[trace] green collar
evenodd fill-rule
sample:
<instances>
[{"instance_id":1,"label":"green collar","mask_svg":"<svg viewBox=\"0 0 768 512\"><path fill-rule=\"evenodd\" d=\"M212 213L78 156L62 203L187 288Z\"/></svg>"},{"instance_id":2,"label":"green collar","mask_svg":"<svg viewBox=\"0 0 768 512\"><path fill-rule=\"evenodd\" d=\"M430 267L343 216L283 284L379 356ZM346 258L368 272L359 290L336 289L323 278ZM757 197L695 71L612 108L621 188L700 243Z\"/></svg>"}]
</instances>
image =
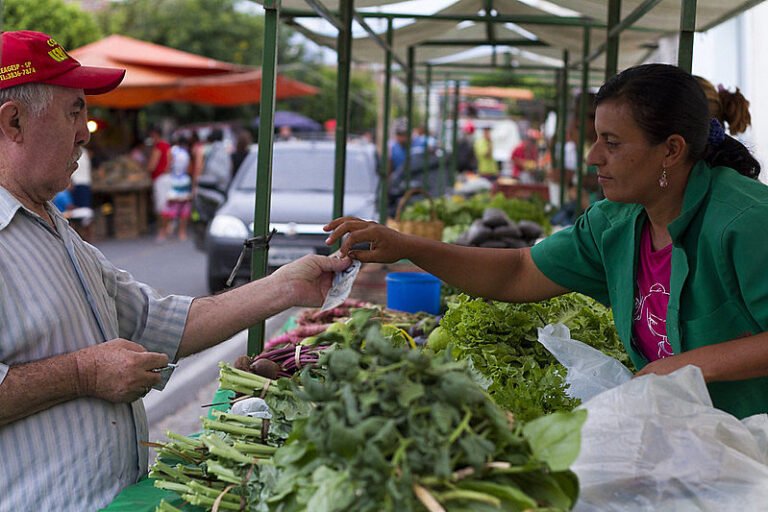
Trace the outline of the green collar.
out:
<instances>
[{"instance_id":1,"label":"green collar","mask_svg":"<svg viewBox=\"0 0 768 512\"><path fill-rule=\"evenodd\" d=\"M672 238L673 242L676 242L698 212L709 190L712 177L712 169L703 161L698 161L691 170L686 187L684 197L682 209L680 215L668 225L668 229Z\"/></svg>"}]
</instances>

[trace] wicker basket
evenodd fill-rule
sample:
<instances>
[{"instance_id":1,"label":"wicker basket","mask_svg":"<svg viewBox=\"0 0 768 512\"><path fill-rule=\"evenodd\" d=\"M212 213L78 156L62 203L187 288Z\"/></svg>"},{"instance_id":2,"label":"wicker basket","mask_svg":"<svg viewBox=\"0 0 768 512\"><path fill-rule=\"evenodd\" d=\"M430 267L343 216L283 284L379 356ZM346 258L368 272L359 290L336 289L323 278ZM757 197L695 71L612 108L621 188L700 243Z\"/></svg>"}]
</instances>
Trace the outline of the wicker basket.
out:
<instances>
[{"instance_id":1,"label":"wicker basket","mask_svg":"<svg viewBox=\"0 0 768 512\"><path fill-rule=\"evenodd\" d=\"M387 226L402 233L414 235L436 240L442 240L442 236L444 225L442 221L437 219L437 215L434 203L432 198L426 190L419 188L414 188L407 191L399 201L396 211L395 218L389 218L387 221ZM431 220L425 221L401 220L402 211L410 198L415 195L423 195L429 201L431 214Z\"/></svg>"}]
</instances>

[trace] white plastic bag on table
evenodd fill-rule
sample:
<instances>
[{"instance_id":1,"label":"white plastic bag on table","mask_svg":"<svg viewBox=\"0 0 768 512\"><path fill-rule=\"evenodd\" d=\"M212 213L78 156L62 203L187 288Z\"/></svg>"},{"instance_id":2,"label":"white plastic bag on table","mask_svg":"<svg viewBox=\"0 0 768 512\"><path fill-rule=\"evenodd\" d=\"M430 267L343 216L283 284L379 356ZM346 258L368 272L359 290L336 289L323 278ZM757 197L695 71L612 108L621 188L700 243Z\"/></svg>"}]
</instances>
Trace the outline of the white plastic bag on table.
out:
<instances>
[{"instance_id":1,"label":"white plastic bag on table","mask_svg":"<svg viewBox=\"0 0 768 512\"><path fill-rule=\"evenodd\" d=\"M768 511L768 415L760 414L740 421L735 417L713 407L699 368L687 366L669 375L650 375L639 377L598 395L582 405L589 413L582 431L582 449L572 467L580 479L580 498L574 510L579 512L738 511Z\"/></svg>"},{"instance_id":2,"label":"white plastic bag on table","mask_svg":"<svg viewBox=\"0 0 768 512\"><path fill-rule=\"evenodd\" d=\"M628 381L632 376L632 372L616 359L608 356L596 349L579 341L571 339L569 330L564 324L551 324L538 329L538 340L567 370L566 382L570 386L566 391L567 395L585 401L602 392Z\"/></svg>"}]
</instances>

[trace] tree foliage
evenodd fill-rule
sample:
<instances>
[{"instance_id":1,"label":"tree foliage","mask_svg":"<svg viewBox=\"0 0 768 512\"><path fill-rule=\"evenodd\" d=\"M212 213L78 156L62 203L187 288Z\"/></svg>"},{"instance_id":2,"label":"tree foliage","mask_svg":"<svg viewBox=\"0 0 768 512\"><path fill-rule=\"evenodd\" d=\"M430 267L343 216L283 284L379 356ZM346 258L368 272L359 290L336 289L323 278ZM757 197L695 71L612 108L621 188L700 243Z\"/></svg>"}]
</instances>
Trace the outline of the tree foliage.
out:
<instances>
[{"instance_id":1,"label":"tree foliage","mask_svg":"<svg viewBox=\"0 0 768 512\"><path fill-rule=\"evenodd\" d=\"M64 47L71 50L102 38L102 33L93 16L89 13L83 11L78 5L65 3L64 0L5 0L1 3L3 7L2 18L3 30L33 30L43 32L52 36Z\"/></svg>"},{"instance_id":2,"label":"tree foliage","mask_svg":"<svg viewBox=\"0 0 768 512\"><path fill-rule=\"evenodd\" d=\"M298 70L292 71L290 75L299 80L314 85L319 88L319 93L314 96L291 99L280 102L278 107L299 112L320 122L336 118L338 101L337 92L338 70L334 67L311 63ZM350 79L349 120L349 132L359 134L374 130L377 116L377 105L376 86L373 75L367 71L359 70L352 72Z\"/></svg>"},{"instance_id":3,"label":"tree foliage","mask_svg":"<svg viewBox=\"0 0 768 512\"><path fill-rule=\"evenodd\" d=\"M97 16L106 33L117 33L231 63L258 66L262 63L264 28L264 17L242 7L249 4L236 0L131 0L131 1L112 3ZM303 58L303 46L287 44L293 32L281 25L280 29L279 60L282 64L295 62Z\"/></svg>"}]
</instances>

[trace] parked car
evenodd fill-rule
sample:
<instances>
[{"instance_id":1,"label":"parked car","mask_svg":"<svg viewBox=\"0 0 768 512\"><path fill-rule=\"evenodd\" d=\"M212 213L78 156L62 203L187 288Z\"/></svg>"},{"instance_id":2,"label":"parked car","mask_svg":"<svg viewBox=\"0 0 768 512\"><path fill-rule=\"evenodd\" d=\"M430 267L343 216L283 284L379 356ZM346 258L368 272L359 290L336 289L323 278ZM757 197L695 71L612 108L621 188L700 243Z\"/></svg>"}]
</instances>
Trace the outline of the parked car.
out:
<instances>
[{"instance_id":1,"label":"parked car","mask_svg":"<svg viewBox=\"0 0 768 512\"><path fill-rule=\"evenodd\" d=\"M454 185L454 177L450 171L451 154L444 154L441 149L425 154L428 159L427 166L427 178L425 184L424 175L424 164L425 152L420 148L411 151L409 170L410 180L406 179L406 171L405 162L396 168L390 175L388 193L388 215L394 218L399 201L409 189L416 188L424 189L434 198L440 197L442 193L450 192Z\"/></svg>"},{"instance_id":2,"label":"parked car","mask_svg":"<svg viewBox=\"0 0 768 512\"><path fill-rule=\"evenodd\" d=\"M271 241L268 253L268 266L273 269L310 253L329 254L329 249L324 242L327 235L321 228L333 218L333 202L335 147L334 141L283 141L273 145L273 160L270 229L274 228L278 231ZM207 267L209 288L213 292L223 288L242 250L244 240L252 236L255 200L258 150L255 146L235 174L224 201L209 224L206 236ZM344 205L344 214L369 219L377 219L377 197L379 182L376 153L373 143L350 143L347 147ZM238 271L237 280L248 280L251 266L246 262Z\"/></svg>"}]
</instances>

